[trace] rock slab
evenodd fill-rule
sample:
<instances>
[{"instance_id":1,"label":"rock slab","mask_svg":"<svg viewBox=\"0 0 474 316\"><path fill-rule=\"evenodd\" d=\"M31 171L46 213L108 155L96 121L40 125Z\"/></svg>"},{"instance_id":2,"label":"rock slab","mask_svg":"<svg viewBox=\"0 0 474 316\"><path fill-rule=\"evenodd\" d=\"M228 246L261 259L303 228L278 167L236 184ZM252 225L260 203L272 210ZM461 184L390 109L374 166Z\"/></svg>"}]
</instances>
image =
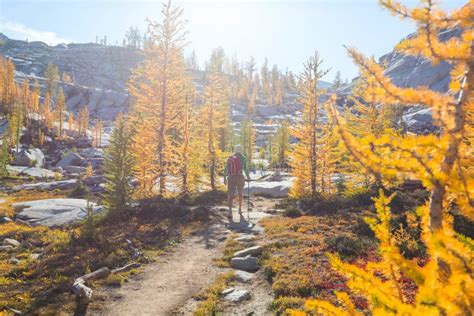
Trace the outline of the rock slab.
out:
<instances>
[{"instance_id":1,"label":"rock slab","mask_svg":"<svg viewBox=\"0 0 474 316\"><path fill-rule=\"evenodd\" d=\"M74 188L77 182L77 179L71 179L67 180L63 180L46 182L40 182L28 184L24 184L16 186L12 188L13 191L30 190L52 190L57 189L64 190Z\"/></svg>"},{"instance_id":2,"label":"rock slab","mask_svg":"<svg viewBox=\"0 0 474 316\"><path fill-rule=\"evenodd\" d=\"M245 257L249 255L255 257L261 256L263 249L261 246L253 246L240 251L234 253L234 257Z\"/></svg>"},{"instance_id":3,"label":"rock slab","mask_svg":"<svg viewBox=\"0 0 474 316\"><path fill-rule=\"evenodd\" d=\"M62 198L58 199L52 199L38 200L11 204L17 212L17 218L25 221L33 226L40 225L51 227L58 226L62 226L79 222L87 216L87 210L88 202L84 199L78 199ZM102 207L91 202L90 205L95 213L102 211Z\"/></svg>"},{"instance_id":4,"label":"rock slab","mask_svg":"<svg viewBox=\"0 0 474 316\"><path fill-rule=\"evenodd\" d=\"M258 268L257 258L249 255L245 257L235 257L231 259L231 267L238 270L244 270L242 271L252 272L257 271L259 267Z\"/></svg>"},{"instance_id":5,"label":"rock slab","mask_svg":"<svg viewBox=\"0 0 474 316\"><path fill-rule=\"evenodd\" d=\"M76 153L71 152L68 154L63 158L56 164L56 167L60 167L64 169L65 167L72 166L82 166L84 161L84 158L80 156L80 155Z\"/></svg>"},{"instance_id":6,"label":"rock slab","mask_svg":"<svg viewBox=\"0 0 474 316\"><path fill-rule=\"evenodd\" d=\"M17 175L21 176L22 175L29 176L35 178L53 178L55 177L55 173L53 171L46 169L35 167L10 166L7 166L7 171L12 175Z\"/></svg>"},{"instance_id":7,"label":"rock slab","mask_svg":"<svg viewBox=\"0 0 474 316\"><path fill-rule=\"evenodd\" d=\"M239 270L235 272L235 279L240 282L246 283L249 282L255 278L255 275L251 273Z\"/></svg>"},{"instance_id":8,"label":"rock slab","mask_svg":"<svg viewBox=\"0 0 474 316\"><path fill-rule=\"evenodd\" d=\"M36 167L40 168L44 166L45 158L44 154L41 150L36 148L31 148L33 149L28 149L22 150L18 153L15 156L14 161L13 159L13 164L17 166L32 167Z\"/></svg>"},{"instance_id":9,"label":"rock slab","mask_svg":"<svg viewBox=\"0 0 474 316\"><path fill-rule=\"evenodd\" d=\"M225 298L224 299L230 302L236 303L240 302L244 300L248 300L251 298L251 294L248 290L244 289L235 289L223 297Z\"/></svg>"}]
</instances>

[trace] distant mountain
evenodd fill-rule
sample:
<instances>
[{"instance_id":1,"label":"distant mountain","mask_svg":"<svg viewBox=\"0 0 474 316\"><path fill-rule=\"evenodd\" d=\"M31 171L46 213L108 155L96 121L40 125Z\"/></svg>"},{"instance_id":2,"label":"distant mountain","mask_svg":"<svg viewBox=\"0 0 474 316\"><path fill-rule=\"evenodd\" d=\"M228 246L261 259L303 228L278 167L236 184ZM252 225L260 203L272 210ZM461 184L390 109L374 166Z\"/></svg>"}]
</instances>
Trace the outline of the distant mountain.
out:
<instances>
[{"instance_id":1,"label":"distant mountain","mask_svg":"<svg viewBox=\"0 0 474 316\"><path fill-rule=\"evenodd\" d=\"M448 91L450 79L451 64L444 62L434 65L426 59L420 56L407 56L395 50L379 58L379 62L386 65L385 74L391 78L393 83L400 87L405 88L427 87L432 90L444 93ZM430 109L425 108L421 106L414 106L406 110L403 116L403 120L409 131L417 133L427 133L435 131L437 128L433 126L431 113ZM352 82L337 89L338 99L338 104L341 106L345 105L347 98L351 93L352 88L357 78L355 78ZM455 36L460 36L460 29L451 29L443 32L438 35L443 42ZM407 37L415 36L413 33Z\"/></svg>"},{"instance_id":2,"label":"distant mountain","mask_svg":"<svg viewBox=\"0 0 474 316\"><path fill-rule=\"evenodd\" d=\"M117 113L127 111L129 104L129 96L126 91L126 82L131 72L143 59L142 51L127 47L105 46L92 43L80 44L62 44L51 46L41 42L30 42L10 39L0 32L0 55L12 58L17 70L16 77L20 82L24 78L36 79L44 85L43 77L48 63L57 65L61 73L66 73L73 79L73 83L59 82L66 94L68 110L75 111L84 106L88 106L92 116L108 121L113 119ZM386 74L392 78L393 82L401 87L412 87L425 86L437 91L444 92L448 90L450 65L444 62L434 66L422 57L405 56L393 50L379 59L387 65ZM273 133L281 120L288 120L293 123L301 114L301 105L297 102L297 93L289 91L285 97L281 106L261 104L258 99L254 116L257 130L257 142L264 143L268 133ZM407 110L403 118L410 130L420 133L431 132L433 128L430 110L418 106ZM235 101L232 105L232 119L237 129L245 114L246 104ZM347 98L351 93L354 81L337 89L339 105L345 106ZM205 73L201 71L194 71L194 81L199 92L203 89ZM440 34L441 39L447 39L460 34L459 30L450 30ZM332 83L320 81L320 88L331 89Z\"/></svg>"}]
</instances>

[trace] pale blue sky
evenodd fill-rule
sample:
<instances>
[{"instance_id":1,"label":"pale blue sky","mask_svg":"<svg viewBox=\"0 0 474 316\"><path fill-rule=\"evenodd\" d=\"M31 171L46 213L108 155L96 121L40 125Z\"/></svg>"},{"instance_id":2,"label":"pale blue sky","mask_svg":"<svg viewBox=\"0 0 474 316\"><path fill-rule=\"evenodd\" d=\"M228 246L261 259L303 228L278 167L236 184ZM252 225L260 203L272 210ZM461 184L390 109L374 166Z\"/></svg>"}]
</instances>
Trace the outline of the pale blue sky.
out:
<instances>
[{"instance_id":1,"label":"pale blue sky","mask_svg":"<svg viewBox=\"0 0 474 316\"><path fill-rule=\"evenodd\" d=\"M201 63L208 58L212 48L222 46L228 54L236 53L240 59L247 60L253 55L260 64L267 56L271 65L275 63L282 69L288 68L296 72L300 72L302 63L317 49L327 65L325 66L333 69L325 79L331 82L336 70L340 70L343 76L350 79L357 75L357 70L345 52L343 45L353 45L366 54L378 57L390 51L395 44L405 36L414 31L414 25L392 16L380 7L377 0L248 0L244 1L230 0L182 0L173 2L184 8L184 15L188 22L190 44L188 50L195 50ZM145 31L146 23L144 18L160 19L161 0L153 0L14 0L0 0L0 31L12 38L35 40L42 40L50 45L60 42L94 42L96 35L107 35L109 43L121 43L125 32L129 26L134 25ZM468 0L443 0L442 6L450 9L459 7ZM404 0L405 5L413 5L419 2L412 0Z\"/></svg>"}]
</instances>

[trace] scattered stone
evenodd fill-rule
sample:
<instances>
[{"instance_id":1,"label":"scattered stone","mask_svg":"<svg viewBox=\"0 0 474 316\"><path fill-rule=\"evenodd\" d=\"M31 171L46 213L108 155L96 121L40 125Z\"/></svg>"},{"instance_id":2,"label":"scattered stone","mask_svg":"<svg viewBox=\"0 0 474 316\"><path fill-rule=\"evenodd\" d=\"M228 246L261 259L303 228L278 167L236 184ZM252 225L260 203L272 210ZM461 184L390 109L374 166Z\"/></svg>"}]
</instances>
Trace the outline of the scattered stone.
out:
<instances>
[{"instance_id":1,"label":"scattered stone","mask_svg":"<svg viewBox=\"0 0 474 316\"><path fill-rule=\"evenodd\" d=\"M3 245L5 246L9 246L16 247L20 246L20 242L14 239L9 238L5 238L3 241Z\"/></svg>"},{"instance_id":2,"label":"scattered stone","mask_svg":"<svg viewBox=\"0 0 474 316\"><path fill-rule=\"evenodd\" d=\"M255 238L256 237L246 234L243 235L239 237L235 238L236 241L244 243L253 242Z\"/></svg>"},{"instance_id":3,"label":"scattered stone","mask_svg":"<svg viewBox=\"0 0 474 316\"><path fill-rule=\"evenodd\" d=\"M76 166L65 166L64 169L67 172L71 174L82 174L86 172L86 167Z\"/></svg>"},{"instance_id":4,"label":"scattered stone","mask_svg":"<svg viewBox=\"0 0 474 316\"><path fill-rule=\"evenodd\" d=\"M229 208L228 210L228 207L220 206L215 206L213 209L213 211L218 212L228 212Z\"/></svg>"},{"instance_id":5,"label":"scattered stone","mask_svg":"<svg viewBox=\"0 0 474 316\"><path fill-rule=\"evenodd\" d=\"M30 255L30 259L33 260L37 260L43 255L39 253L33 253L31 254Z\"/></svg>"},{"instance_id":6,"label":"scattered stone","mask_svg":"<svg viewBox=\"0 0 474 316\"><path fill-rule=\"evenodd\" d=\"M257 225L250 223L246 221L243 221L239 222L230 222L228 225L228 229L242 233L249 234L249 233L254 234L261 234L265 231L264 230L263 228Z\"/></svg>"},{"instance_id":7,"label":"scattered stone","mask_svg":"<svg viewBox=\"0 0 474 316\"><path fill-rule=\"evenodd\" d=\"M56 164L56 167L60 167L64 169L65 167L70 166L82 166L84 161L84 158L80 156L80 155L76 153L71 152L68 154L63 158Z\"/></svg>"},{"instance_id":8,"label":"scattered stone","mask_svg":"<svg viewBox=\"0 0 474 316\"><path fill-rule=\"evenodd\" d=\"M91 148L85 148L81 150L80 151L79 153L82 157L87 158L103 158L104 154L104 150L103 149L90 147Z\"/></svg>"},{"instance_id":9,"label":"scattered stone","mask_svg":"<svg viewBox=\"0 0 474 316\"><path fill-rule=\"evenodd\" d=\"M77 179L68 179L70 180L65 180L46 182L42 182L27 184L23 184L12 188L13 191L32 190L52 190L56 189L65 190L69 189L74 188L77 182Z\"/></svg>"},{"instance_id":10,"label":"scattered stone","mask_svg":"<svg viewBox=\"0 0 474 316\"><path fill-rule=\"evenodd\" d=\"M255 275L251 273L239 270L235 272L235 278L237 281L245 283L250 281L254 279L255 277Z\"/></svg>"},{"instance_id":11,"label":"scattered stone","mask_svg":"<svg viewBox=\"0 0 474 316\"><path fill-rule=\"evenodd\" d=\"M14 247L10 245L0 245L0 251L8 251L13 249Z\"/></svg>"},{"instance_id":12,"label":"scattered stone","mask_svg":"<svg viewBox=\"0 0 474 316\"><path fill-rule=\"evenodd\" d=\"M236 289L224 296L224 299L231 302L236 303L240 302L244 300L248 300L251 298L251 294L248 290L244 289Z\"/></svg>"},{"instance_id":13,"label":"scattered stone","mask_svg":"<svg viewBox=\"0 0 474 316\"><path fill-rule=\"evenodd\" d=\"M10 258L9 262L12 264L16 265L20 263L20 260L16 258L12 257L13 258Z\"/></svg>"},{"instance_id":14,"label":"scattered stone","mask_svg":"<svg viewBox=\"0 0 474 316\"><path fill-rule=\"evenodd\" d=\"M21 150L19 153L15 154L14 160L13 161L13 165L19 166L30 167L36 167L40 168L44 166L45 158L45 157L43 153L40 149L34 148L33 149L29 149Z\"/></svg>"},{"instance_id":15,"label":"scattered stone","mask_svg":"<svg viewBox=\"0 0 474 316\"><path fill-rule=\"evenodd\" d=\"M6 216L2 216L1 218L0 216L0 223L4 224L5 223L13 222L14 221L10 218Z\"/></svg>"},{"instance_id":16,"label":"scattered stone","mask_svg":"<svg viewBox=\"0 0 474 316\"><path fill-rule=\"evenodd\" d=\"M235 257L231 259L231 267L238 270L244 270L242 271L252 272L257 271L259 267L258 268L257 258L249 255L245 257Z\"/></svg>"},{"instance_id":17,"label":"scattered stone","mask_svg":"<svg viewBox=\"0 0 474 316\"><path fill-rule=\"evenodd\" d=\"M249 255L255 257L261 256L263 249L261 246L253 246L240 251L234 253L234 257L245 257Z\"/></svg>"},{"instance_id":18,"label":"scattered stone","mask_svg":"<svg viewBox=\"0 0 474 316\"><path fill-rule=\"evenodd\" d=\"M83 179L82 181L84 185L91 186L96 186L102 184L105 180L105 179L103 175L95 175Z\"/></svg>"},{"instance_id":19,"label":"scattered stone","mask_svg":"<svg viewBox=\"0 0 474 316\"><path fill-rule=\"evenodd\" d=\"M17 213L17 218L25 221L34 226L39 225L44 225L49 227L66 225L76 223L84 219L87 215L87 209L88 204L87 200L83 199L59 198L61 199L52 199L38 200L11 204ZM94 213L102 212L102 207L90 202Z\"/></svg>"},{"instance_id":20,"label":"scattered stone","mask_svg":"<svg viewBox=\"0 0 474 316\"><path fill-rule=\"evenodd\" d=\"M31 227L31 224L21 219L17 218L16 217L15 222L18 224L24 225L30 227Z\"/></svg>"},{"instance_id":21,"label":"scattered stone","mask_svg":"<svg viewBox=\"0 0 474 316\"><path fill-rule=\"evenodd\" d=\"M30 167L12 166L8 165L7 168L8 172L12 175L23 176L21 175L28 176L35 178L53 178L55 177L55 173L51 170L40 168L34 167Z\"/></svg>"},{"instance_id":22,"label":"scattered stone","mask_svg":"<svg viewBox=\"0 0 474 316\"><path fill-rule=\"evenodd\" d=\"M228 288L224 290L223 290L221 294L224 295L224 296L229 294L235 290L234 288Z\"/></svg>"}]
</instances>

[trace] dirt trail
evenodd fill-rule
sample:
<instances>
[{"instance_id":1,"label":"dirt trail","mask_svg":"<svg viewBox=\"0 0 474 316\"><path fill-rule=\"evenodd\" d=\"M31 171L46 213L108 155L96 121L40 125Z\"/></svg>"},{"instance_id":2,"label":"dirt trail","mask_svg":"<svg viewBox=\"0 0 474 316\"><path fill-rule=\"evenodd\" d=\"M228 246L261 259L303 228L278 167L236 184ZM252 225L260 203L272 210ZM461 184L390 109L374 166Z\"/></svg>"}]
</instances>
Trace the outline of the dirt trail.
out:
<instances>
[{"instance_id":1,"label":"dirt trail","mask_svg":"<svg viewBox=\"0 0 474 316\"><path fill-rule=\"evenodd\" d=\"M88 315L132 316L183 315L192 315L192 311L185 307L192 297L211 284L217 275L224 272L213 263L213 259L221 256L226 238L229 233L225 226L226 222L223 219L221 223L211 225L201 232L187 238L170 252L158 257L157 262L146 266L143 271L119 288L110 290L107 294L106 305L104 311L89 310ZM260 198L254 204L254 209L267 210L273 206L275 202ZM250 218L252 222L256 222L261 218L263 213L250 211ZM238 220L238 215L234 214L234 220ZM233 315L236 309L231 308Z\"/></svg>"},{"instance_id":2,"label":"dirt trail","mask_svg":"<svg viewBox=\"0 0 474 316\"><path fill-rule=\"evenodd\" d=\"M203 232L187 238L170 252L159 257L157 262L146 266L142 272L118 289L111 291L110 296L112 301L108 303L105 310L99 313L91 311L89 315L132 316L171 315L174 310L181 305L190 297L198 293L200 289L212 283L220 270L212 264L212 259L220 255L225 240L226 232L223 225L212 225Z\"/></svg>"}]
</instances>

